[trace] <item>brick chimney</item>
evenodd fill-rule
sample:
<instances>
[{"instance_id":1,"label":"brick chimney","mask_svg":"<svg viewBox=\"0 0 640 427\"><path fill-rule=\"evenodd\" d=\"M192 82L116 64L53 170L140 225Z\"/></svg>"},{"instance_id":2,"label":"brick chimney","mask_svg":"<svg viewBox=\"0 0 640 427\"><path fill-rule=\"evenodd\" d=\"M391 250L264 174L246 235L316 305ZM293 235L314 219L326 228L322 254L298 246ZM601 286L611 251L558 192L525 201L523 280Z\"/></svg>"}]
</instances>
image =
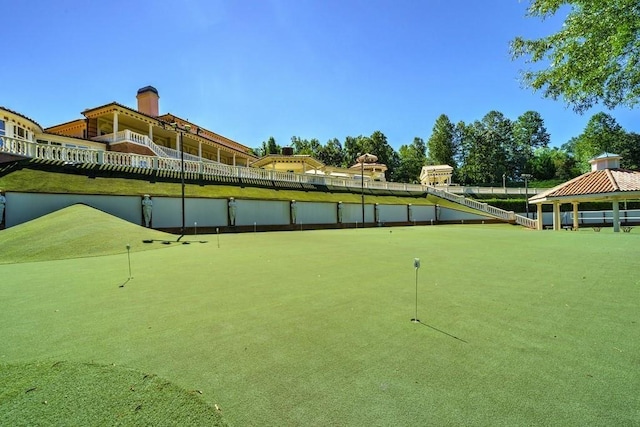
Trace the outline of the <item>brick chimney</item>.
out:
<instances>
[{"instance_id":1,"label":"brick chimney","mask_svg":"<svg viewBox=\"0 0 640 427\"><path fill-rule=\"evenodd\" d=\"M147 86L138 90L137 94L138 110L139 112L155 117L159 116L159 97L157 89L152 86Z\"/></svg>"}]
</instances>

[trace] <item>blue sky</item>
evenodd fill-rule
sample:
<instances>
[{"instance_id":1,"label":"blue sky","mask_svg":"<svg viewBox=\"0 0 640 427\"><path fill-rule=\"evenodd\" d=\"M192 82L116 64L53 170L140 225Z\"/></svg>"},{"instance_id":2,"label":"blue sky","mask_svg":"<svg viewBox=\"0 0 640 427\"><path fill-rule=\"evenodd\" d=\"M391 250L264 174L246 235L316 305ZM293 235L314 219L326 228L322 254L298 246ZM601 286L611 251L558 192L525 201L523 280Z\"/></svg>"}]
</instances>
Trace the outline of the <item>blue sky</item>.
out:
<instances>
[{"instance_id":1,"label":"blue sky","mask_svg":"<svg viewBox=\"0 0 640 427\"><path fill-rule=\"evenodd\" d=\"M3 60L0 104L30 117L45 127L83 117L80 111L115 101L136 109L136 90L151 84L160 92L160 113L172 113L253 148L272 135L280 145L287 145L291 137L318 138L323 145L328 139L370 134L380 129L395 149L412 142L415 135L428 140L437 117L444 112L454 122L480 120L488 111L497 110L514 120L528 109L541 113L555 147L580 134L591 116L604 109L628 131L640 132L638 110L597 108L579 116L560 101L548 100L520 85L519 72L526 64L511 61L508 44L517 35L536 37L556 31L564 20L561 16L543 21L524 17L528 1L510 0L248 0L122 1L35 0L3 3Z\"/></svg>"}]
</instances>

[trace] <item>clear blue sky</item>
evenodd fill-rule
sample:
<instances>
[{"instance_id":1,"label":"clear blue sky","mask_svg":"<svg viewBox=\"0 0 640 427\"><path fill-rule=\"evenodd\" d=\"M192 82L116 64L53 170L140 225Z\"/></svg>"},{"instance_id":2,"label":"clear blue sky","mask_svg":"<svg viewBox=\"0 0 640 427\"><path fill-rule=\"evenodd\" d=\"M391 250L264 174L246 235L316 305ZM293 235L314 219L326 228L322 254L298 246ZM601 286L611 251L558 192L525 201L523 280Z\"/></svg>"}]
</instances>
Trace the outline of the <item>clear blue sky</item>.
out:
<instances>
[{"instance_id":1,"label":"clear blue sky","mask_svg":"<svg viewBox=\"0 0 640 427\"><path fill-rule=\"evenodd\" d=\"M510 0L228 0L124 1L35 0L3 2L3 59L0 104L30 117L45 127L83 117L80 111L115 101L136 109L136 90L150 84L160 91L160 113L172 113L253 148L272 135L280 145L287 145L291 137L318 138L322 144L334 136L342 142L346 136L369 135L376 130L384 132L394 149L412 142L415 135L428 140L437 117L444 112L454 122L480 120L488 111L497 110L514 120L528 109L540 112L556 147L582 132L589 118L601 108L578 115L560 101L547 100L519 84L519 71L525 64L511 62L508 44L516 35L535 37L553 32L562 24L563 16L542 21L524 17L528 1ZM628 131L640 132L639 110L606 110Z\"/></svg>"}]
</instances>

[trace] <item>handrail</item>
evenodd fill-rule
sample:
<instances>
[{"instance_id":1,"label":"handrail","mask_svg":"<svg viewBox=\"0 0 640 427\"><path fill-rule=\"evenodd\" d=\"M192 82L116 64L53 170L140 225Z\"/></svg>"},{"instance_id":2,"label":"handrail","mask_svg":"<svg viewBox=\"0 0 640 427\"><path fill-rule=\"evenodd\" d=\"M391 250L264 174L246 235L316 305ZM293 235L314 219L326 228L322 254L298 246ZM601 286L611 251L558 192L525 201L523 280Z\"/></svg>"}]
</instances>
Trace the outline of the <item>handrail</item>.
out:
<instances>
[{"instance_id":1,"label":"handrail","mask_svg":"<svg viewBox=\"0 0 640 427\"><path fill-rule=\"evenodd\" d=\"M515 214L514 217L516 223L523 226L534 229L538 228L537 227L537 220L525 217L521 215Z\"/></svg>"},{"instance_id":2,"label":"handrail","mask_svg":"<svg viewBox=\"0 0 640 427\"><path fill-rule=\"evenodd\" d=\"M482 212L505 221L512 221L531 228L537 227L535 221L475 200L454 194L437 187L380 181L364 181L318 175L302 174L241 166L233 166L204 160L196 156L185 154L184 162L172 156L154 156L90 149L84 149L42 144L8 137L0 136L0 153L8 153L24 157L48 160L55 160L73 163L95 164L121 166L168 171L184 171L190 174L197 173L210 176L221 176L270 181L295 182L306 184L338 186L357 189L361 188L430 193L442 198ZM121 131L115 137L130 137L135 133L128 131ZM146 145L154 144L147 136L139 135ZM178 151L169 148L169 153Z\"/></svg>"},{"instance_id":3,"label":"handrail","mask_svg":"<svg viewBox=\"0 0 640 427\"><path fill-rule=\"evenodd\" d=\"M466 194L470 195L479 194L488 195L486 194L503 195L529 195L531 196L547 190L549 188L526 187L486 187L474 186L452 185L439 185L435 188L439 188L454 194Z\"/></svg>"}]
</instances>

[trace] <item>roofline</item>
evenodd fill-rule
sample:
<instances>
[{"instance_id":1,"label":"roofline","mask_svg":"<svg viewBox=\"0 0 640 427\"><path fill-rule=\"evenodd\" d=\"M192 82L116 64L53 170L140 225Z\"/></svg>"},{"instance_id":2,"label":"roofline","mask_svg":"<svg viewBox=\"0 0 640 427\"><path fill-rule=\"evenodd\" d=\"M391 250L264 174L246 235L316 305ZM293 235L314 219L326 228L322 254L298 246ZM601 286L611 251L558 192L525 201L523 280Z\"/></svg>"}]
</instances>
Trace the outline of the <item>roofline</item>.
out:
<instances>
[{"instance_id":1,"label":"roofline","mask_svg":"<svg viewBox=\"0 0 640 427\"><path fill-rule=\"evenodd\" d=\"M53 128L61 126L65 126L76 122L82 122L86 124L86 118L80 118L76 119L65 122L44 128L43 130L45 133L49 130Z\"/></svg>"},{"instance_id":2,"label":"roofline","mask_svg":"<svg viewBox=\"0 0 640 427\"><path fill-rule=\"evenodd\" d=\"M619 191L603 193L594 193L579 195L573 195L550 197L545 197L538 199L535 196L528 199L529 204L536 204L540 203L545 204L550 204L556 201L563 203L580 202L612 201L618 199L623 199L640 198L640 190L635 190L631 191Z\"/></svg>"},{"instance_id":3,"label":"roofline","mask_svg":"<svg viewBox=\"0 0 640 427\"><path fill-rule=\"evenodd\" d=\"M38 122L34 120L27 116L10 109L3 106L0 106L0 109L4 110L8 112L16 115L33 123L37 126L42 130L43 128Z\"/></svg>"},{"instance_id":4,"label":"roofline","mask_svg":"<svg viewBox=\"0 0 640 427\"><path fill-rule=\"evenodd\" d=\"M238 142L219 134L197 124L189 121L178 116L172 113L166 113L154 118L168 124L172 123L160 118L168 116L172 117L174 120L177 119L183 122L191 125L202 130L210 133L221 139L223 141L215 141L205 137L201 135L193 134L213 143L222 144L226 142L232 143L245 148L247 150L243 152L240 148L227 147L244 155L255 159L259 159L255 155L251 154L251 147Z\"/></svg>"},{"instance_id":5,"label":"roofline","mask_svg":"<svg viewBox=\"0 0 640 427\"><path fill-rule=\"evenodd\" d=\"M160 122L165 122L158 117L143 113L137 110L119 103L114 101L110 103L100 106L83 110L82 113L86 117L85 113L89 113L93 111L113 106L122 108L131 112Z\"/></svg>"},{"instance_id":6,"label":"roofline","mask_svg":"<svg viewBox=\"0 0 640 427\"><path fill-rule=\"evenodd\" d=\"M305 163L319 167L325 167L325 164L319 160L309 155L291 155L273 154L269 154L262 157L251 163L251 166L259 167L263 164L269 164L268 160L272 159L275 160L285 160L289 159L294 160L301 161Z\"/></svg>"}]
</instances>

